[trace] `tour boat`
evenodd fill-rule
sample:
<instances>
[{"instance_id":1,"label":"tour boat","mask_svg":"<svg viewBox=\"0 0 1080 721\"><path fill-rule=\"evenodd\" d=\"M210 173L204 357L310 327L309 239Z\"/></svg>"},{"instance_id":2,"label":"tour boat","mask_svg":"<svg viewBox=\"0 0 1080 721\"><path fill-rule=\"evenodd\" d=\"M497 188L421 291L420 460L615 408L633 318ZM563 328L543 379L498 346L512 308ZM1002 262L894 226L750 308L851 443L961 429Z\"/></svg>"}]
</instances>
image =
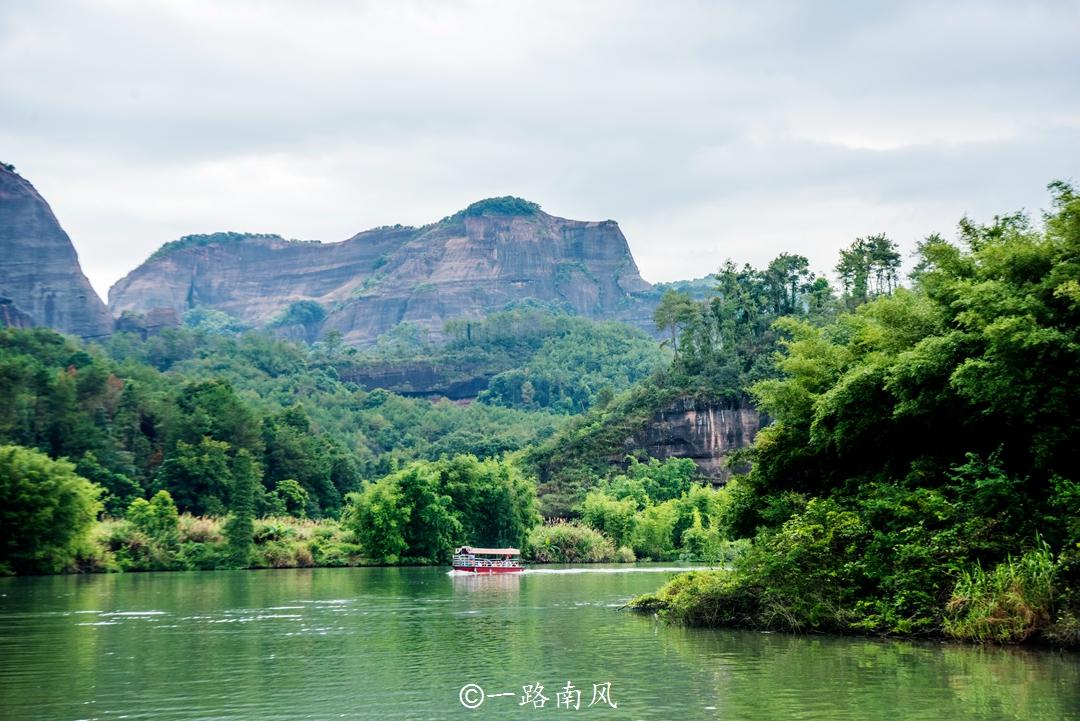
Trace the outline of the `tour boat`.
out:
<instances>
[{"instance_id":1,"label":"tour boat","mask_svg":"<svg viewBox=\"0 0 1080 721\"><path fill-rule=\"evenodd\" d=\"M525 571L519 561L520 550L513 548L483 548L464 546L457 549L453 557L452 566L455 571L479 574L513 573Z\"/></svg>"}]
</instances>

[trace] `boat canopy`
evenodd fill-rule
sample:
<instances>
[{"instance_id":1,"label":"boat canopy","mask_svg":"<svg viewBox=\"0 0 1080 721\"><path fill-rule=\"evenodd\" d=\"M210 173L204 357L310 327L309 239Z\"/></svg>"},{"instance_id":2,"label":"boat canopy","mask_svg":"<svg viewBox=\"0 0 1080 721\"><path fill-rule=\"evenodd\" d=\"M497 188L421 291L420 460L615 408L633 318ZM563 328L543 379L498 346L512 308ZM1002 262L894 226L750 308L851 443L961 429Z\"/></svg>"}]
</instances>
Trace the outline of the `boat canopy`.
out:
<instances>
[{"instance_id":1,"label":"boat canopy","mask_svg":"<svg viewBox=\"0 0 1080 721\"><path fill-rule=\"evenodd\" d=\"M484 548L464 546L455 551L458 554L483 555L514 556L520 554L519 549L513 548Z\"/></svg>"}]
</instances>

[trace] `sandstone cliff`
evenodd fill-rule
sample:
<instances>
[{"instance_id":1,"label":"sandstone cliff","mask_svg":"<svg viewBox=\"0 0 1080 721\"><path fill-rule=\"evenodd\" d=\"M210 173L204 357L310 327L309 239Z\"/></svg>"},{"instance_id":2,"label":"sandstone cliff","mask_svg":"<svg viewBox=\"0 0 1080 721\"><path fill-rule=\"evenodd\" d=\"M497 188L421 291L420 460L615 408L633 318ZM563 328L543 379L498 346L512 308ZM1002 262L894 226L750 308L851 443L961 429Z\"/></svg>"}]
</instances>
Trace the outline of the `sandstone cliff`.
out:
<instances>
[{"instance_id":1,"label":"sandstone cliff","mask_svg":"<svg viewBox=\"0 0 1080 721\"><path fill-rule=\"evenodd\" d=\"M7 299L1 322L5 324L45 326L88 339L107 336L112 330L112 318L82 272L75 249L47 203L30 183L7 166L0 164L0 297Z\"/></svg>"},{"instance_id":2,"label":"sandstone cliff","mask_svg":"<svg viewBox=\"0 0 1080 721\"><path fill-rule=\"evenodd\" d=\"M584 222L550 216L533 203L513 198L484 200L442 221L419 228L396 226L367 231L337 243L290 241L277 236L234 234L190 237L168 244L109 290L109 304L113 314L171 309L178 316L197 305L220 310L254 324L273 324L287 332L290 305L317 303L321 311L316 315L304 306L304 330L290 334L317 338L336 329L348 344L363 345L402 322L414 323L438 338L446 319L484 316L515 300L533 298L555 303L588 317L624 320L648 328L655 301L648 292L651 286L641 278L622 232L614 221Z\"/></svg>"},{"instance_id":3,"label":"sandstone cliff","mask_svg":"<svg viewBox=\"0 0 1080 721\"><path fill-rule=\"evenodd\" d=\"M338 373L341 380L356 383L370 389L382 388L404 396L427 397L442 397L456 401L470 401L487 388L495 370L480 364L465 361L448 365L416 360L406 360L381 363L370 363L358 366L344 365L339 366Z\"/></svg>"},{"instance_id":4,"label":"sandstone cliff","mask_svg":"<svg viewBox=\"0 0 1080 721\"><path fill-rule=\"evenodd\" d=\"M731 474L726 462L727 453L749 445L763 423L759 412L747 401L709 401L691 398L679 398L655 411L647 425L624 442L624 452L644 450L647 455L661 460L673 457L692 459L704 475L718 482L725 481Z\"/></svg>"}]
</instances>

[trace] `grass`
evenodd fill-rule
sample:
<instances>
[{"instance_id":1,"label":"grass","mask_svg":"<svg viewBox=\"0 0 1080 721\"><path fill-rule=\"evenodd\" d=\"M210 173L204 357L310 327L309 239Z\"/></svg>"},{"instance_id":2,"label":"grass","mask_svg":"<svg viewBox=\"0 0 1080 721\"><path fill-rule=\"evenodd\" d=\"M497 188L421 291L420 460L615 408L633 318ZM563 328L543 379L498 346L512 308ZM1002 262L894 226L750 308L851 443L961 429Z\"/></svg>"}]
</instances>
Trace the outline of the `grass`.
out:
<instances>
[{"instance_id":1,"label":"grass","mask_svg":"<svg viewBox=\"0 0 1080 721\"><path fill-rule=\"evenodd\" d=\"M1010 558L988 571L979 566L961 575L946 606L943 628L946 634L955 638L980 642L1011 643L1022 642L1037 634L1051 623L1053 600L1054 560L1048 546L1040 541L1038 546L1017 559Z\"/></svg>"},{"instance_id":2,"label":"grass","mask_svg":"<svg viewBox=\"0 0 1080 721\"><path fill-rule=\"evenodd\" d=\"M611 562L616 559L616 550L611 539L599 531L584 525L563 520L535 527L529 535L525 554L530 560L542 563L588 563ZM621 558L627 558L624 551Z\"/></svg>"},{"instance_id":3,"label":"grass","mask_svg":"<svg viewBox=\"0 0 1080 721\"><path fill-rule=\"evenodd\" d=\"M175 570L214 570L234 567L224 532L225 518L180 515L176 534L161 538L152 538L125 520L107 519L100 521L92 532L88 546L81 554L78 570L89 572ZM366 562L351 534L333 520L313 520L280 517L255 520L254 524L253 549L249 568L287 568L357 566Z\"/></svg>"}]
</instances>

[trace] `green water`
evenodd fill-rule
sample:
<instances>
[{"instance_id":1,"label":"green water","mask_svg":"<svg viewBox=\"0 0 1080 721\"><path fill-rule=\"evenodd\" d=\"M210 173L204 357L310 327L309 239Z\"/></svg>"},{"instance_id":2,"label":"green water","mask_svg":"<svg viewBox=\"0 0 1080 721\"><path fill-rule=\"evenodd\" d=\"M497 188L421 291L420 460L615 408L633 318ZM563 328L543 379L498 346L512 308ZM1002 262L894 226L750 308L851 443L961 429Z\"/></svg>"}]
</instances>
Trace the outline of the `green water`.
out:
<instances>
[{"instance_id":1,"label":"green water","mask_svg":"<svg viewBox=\"0 0 1080 721\"><path fill-rule=\"evenodd\" d=\"M655 588L671 574L653 569L565 570L486 578L452 577L442 569L382 568L150 574L0 579L0 719L13 721L103 719L290 721L304 719L680 719L880 719L890 721L910 719L1080 719L1080 659L1075 655L857 639L672 628L617 608L632 595ZM467 710L459 701L459 689L472 682L489 694L479 709ZM580 709L556 708L557 692L569 681L583 691ZM523 685L543 683L546 707L518 706ZM593 701L593 685L607 682L616 708Z\"/></svg>"}]
</instances>

